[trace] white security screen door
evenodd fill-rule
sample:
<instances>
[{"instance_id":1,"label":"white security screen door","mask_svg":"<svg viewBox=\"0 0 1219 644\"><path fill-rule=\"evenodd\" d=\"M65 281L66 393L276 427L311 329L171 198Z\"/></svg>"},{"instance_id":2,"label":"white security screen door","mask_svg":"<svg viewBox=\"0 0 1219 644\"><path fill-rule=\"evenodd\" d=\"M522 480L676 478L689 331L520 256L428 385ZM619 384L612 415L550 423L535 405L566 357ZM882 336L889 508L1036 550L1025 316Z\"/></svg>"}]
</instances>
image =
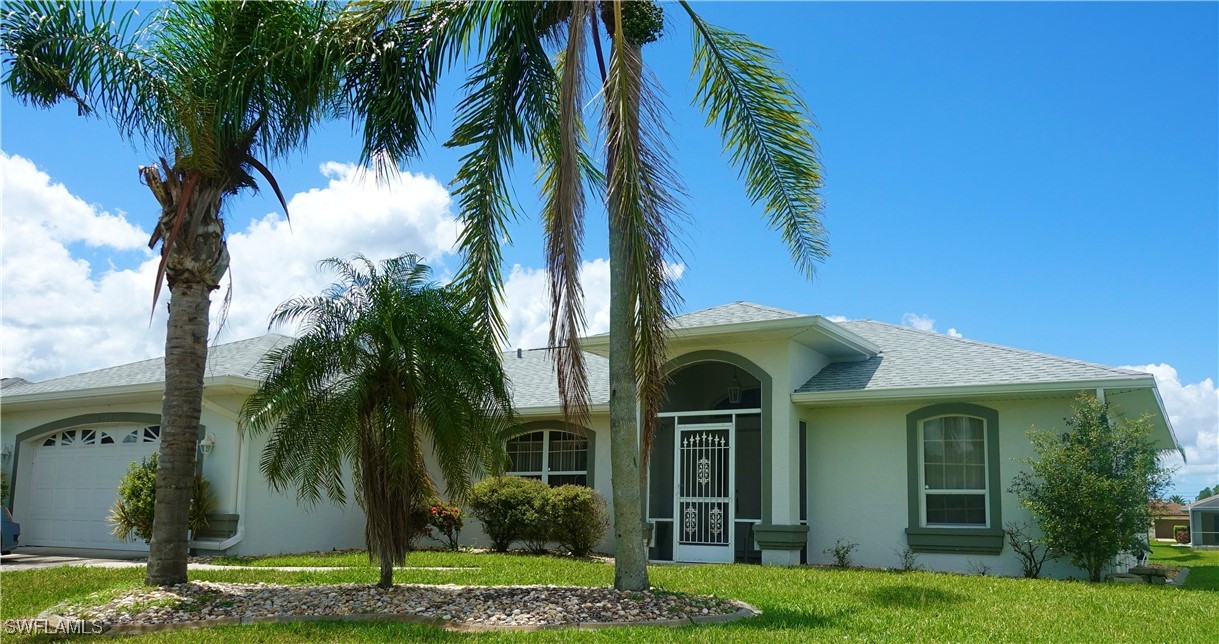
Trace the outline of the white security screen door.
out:
<instances>
[{"instance_id":1,"label":"white security screen door","mask_svg":"<svg viewBox=\"0 0 1219 644\"><path fill-rule=\"evenodd\" d=\"M680 425L675 437L677 443L675 453L676 528L677 546L675 556L676 561L699 562L732 562L734 558L733 538L734 516L733 492L734 488L734 471L732 453L733 423L718 424Z\"/></svg>"}]
</instances>

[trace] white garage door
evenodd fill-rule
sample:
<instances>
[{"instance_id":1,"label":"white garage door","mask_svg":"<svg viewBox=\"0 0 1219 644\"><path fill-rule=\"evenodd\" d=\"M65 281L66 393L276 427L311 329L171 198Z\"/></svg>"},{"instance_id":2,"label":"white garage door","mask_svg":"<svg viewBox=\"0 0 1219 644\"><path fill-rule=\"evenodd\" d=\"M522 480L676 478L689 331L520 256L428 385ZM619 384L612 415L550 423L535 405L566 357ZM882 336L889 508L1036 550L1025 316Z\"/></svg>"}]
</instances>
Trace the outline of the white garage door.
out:
<instances>
[{"instance_id":1,"label":"white garage door","mask_svg":"<svg viewBox=\"0 0 1219 644\"><path fill-rule=\"evenodd\" d=\"M117 497L118 484L132 462L141 460L155 453L159 447L160 427L114 427L78 428L61 431L38 440L34 452L30 500L19 520L22 525L22 543L29 545L130 550L148 550L143 540L121 541L112 535L107 517Z\"/></svg>"}]
</instances>

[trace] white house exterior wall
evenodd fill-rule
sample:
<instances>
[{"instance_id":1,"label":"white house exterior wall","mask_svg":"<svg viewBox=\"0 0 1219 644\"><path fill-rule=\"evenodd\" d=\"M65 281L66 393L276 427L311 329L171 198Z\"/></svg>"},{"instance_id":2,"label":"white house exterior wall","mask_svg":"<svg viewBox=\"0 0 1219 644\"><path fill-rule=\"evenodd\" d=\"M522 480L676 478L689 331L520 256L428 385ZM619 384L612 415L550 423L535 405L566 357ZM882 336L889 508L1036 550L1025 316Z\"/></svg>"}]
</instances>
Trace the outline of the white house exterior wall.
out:
<instances>
[{"instance_id":1,"label":"white house exterior wall","mask_svg":"<svg viewBox=\"0 0 1219 644\"><path fill-rule=\"evenodd\" d=\"M907 545L905 533L909 517L906 415L933 402L809 409L808 464L809 563L832 563L832 558L823 552L838 540L860 544L852 554L855 564L871 567L897 567L899 554ZM1026 434L1031 425L1043 430L1064 430L1063 419L1071 414L1071 397L1033 400L960 400L996 410L999 418L999 452L1003 523L1024 522L1036 525L1015 496L1007 491L1016 473L1028 469L1020 461L1034 455ZM917 560L931 570L973 572L986 565L993 574L1019 576L1022 570L1017 557L1006 544L1000 555L920 553ZM1042 574L1056 577L1079 576L1082 572L1061 561L1048 563Z\"/></svg>"}]
</instances>

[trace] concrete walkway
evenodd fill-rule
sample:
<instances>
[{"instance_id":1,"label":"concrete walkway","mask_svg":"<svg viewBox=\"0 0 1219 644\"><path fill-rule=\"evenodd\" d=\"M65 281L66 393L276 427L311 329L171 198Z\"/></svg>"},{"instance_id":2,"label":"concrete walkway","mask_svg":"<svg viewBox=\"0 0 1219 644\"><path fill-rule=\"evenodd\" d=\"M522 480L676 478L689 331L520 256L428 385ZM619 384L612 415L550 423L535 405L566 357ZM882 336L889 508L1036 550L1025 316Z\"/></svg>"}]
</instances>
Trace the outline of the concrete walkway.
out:
<instances>
[{"instance_id":1,"label":"concrete walkway","mask_svg":"<svg viewBox=\"0 0 1219 644\"><path fill-rule=\"evenodd\" d=\"M146 566L147 553L106 550L75 550L41 547L22 547L12 554L0 557L0 573L21 570L41 569L67 565L78 566L112 568L141 567ZM188 563L188 570L254 570L296 572L346 570L354 567L314 567L292 566L271 567L263 566L229 566L199 563ZM479 567L425 567L408 566L395 568L398 570L459 571L479 570Z\"/></svg>"}]
</instances>

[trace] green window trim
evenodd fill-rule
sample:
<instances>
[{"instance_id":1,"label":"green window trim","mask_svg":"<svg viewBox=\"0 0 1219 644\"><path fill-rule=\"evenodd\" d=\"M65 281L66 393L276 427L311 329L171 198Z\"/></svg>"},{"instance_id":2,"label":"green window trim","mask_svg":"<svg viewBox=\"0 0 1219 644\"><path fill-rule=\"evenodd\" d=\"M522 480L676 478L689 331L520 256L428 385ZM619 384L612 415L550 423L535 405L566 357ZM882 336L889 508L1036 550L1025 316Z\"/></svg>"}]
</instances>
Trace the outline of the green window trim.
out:
<instances>
[{"instance_id":1,"label":"green window trim","mask_svg":"<svg viewBox=\"0 0 1219 644\"><path fill-rule=\"evenodd\" d=\"M1004 544L1002 517L1000 477L998 412L993 409L966 403L943 403L924 407L907 414L908 494L909 514L906 532L908 545L914 552L972 554L999 554ZM919 468L921 447L919 437L919 425L923 420L950 415L973 416L985 420L987 476L988 527L926 527L922 525L920 478Z\"/></svg>"}]
</instances>

